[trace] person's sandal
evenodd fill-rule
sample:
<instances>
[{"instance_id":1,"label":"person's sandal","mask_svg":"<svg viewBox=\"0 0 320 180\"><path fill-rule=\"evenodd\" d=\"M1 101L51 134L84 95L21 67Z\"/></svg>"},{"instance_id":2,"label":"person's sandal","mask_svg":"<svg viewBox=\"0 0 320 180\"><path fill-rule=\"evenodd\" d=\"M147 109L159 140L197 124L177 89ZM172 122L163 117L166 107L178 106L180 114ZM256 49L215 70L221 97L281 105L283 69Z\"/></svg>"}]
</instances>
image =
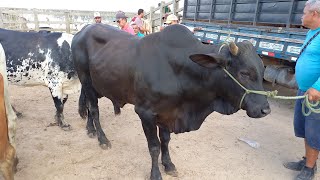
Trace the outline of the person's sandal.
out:
<instances>
[{"instance_id":1,"label":"person's sandal","mask_svg":"<svg viewBox=\"0 0 320 180\"><path fill-rule=\"evenodd\" d=\"M297 162L288 162L283 164L285 168L286 167L288 169L296 171L301 171L304 167L306 164L306 159L304 156L303 159Z\"/></svg>"},{"instance_id":2,"label":"person's sandal","mask_svg":"<svg viewBox=\"0 0 320 180\"><path fill-rule=\"evenodd\" d=\"M312 168L311 168L304 166L300 172L296 177L296 180L310 180L314 179L315 174L316 170L316 165Z\"/></svg>"}]
</instances>

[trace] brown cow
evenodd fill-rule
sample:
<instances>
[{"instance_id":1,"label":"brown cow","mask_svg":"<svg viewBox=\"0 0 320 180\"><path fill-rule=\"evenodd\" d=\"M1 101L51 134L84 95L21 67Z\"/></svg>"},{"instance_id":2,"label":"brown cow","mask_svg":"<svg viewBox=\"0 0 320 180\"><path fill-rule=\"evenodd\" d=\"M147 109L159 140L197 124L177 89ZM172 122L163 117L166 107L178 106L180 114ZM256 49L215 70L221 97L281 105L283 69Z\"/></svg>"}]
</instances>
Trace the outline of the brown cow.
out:
<instances>
[{"instance_id":1,"label":"brown cow","mask_svg":"<svg viewBox=\"0 0 320 180\"><path fill-rule=\"evenodd\" d=\"M14 147L10 144L9 140L8 129L8 123L4 98L4 80L2 75L0 73L0 170L3 174L5 180L10 180L14 179L13 169L14 165L15 151Z\"/></svg>"}]
</instances>

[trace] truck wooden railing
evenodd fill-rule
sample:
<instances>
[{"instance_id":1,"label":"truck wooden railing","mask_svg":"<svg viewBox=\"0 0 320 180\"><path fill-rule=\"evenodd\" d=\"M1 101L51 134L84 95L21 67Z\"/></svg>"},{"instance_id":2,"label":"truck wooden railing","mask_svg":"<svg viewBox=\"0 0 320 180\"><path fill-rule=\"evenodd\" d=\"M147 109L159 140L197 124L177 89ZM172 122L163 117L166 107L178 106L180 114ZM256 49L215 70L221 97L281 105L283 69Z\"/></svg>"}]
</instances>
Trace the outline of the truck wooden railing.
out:
<instances>
[{"instance_id":1,"label":"truck wooden railing","mask_svg":"<svg viewBox=\"0 0 320 180\"><path fill-rule=\"evenodd\" d=\"M162 16L163 18L165 14L171 15L169 14L174 14L178 16L180 16L182 15L183 7L183 0L172 0L168 2L161 1L158 5L158 7L156 7L152 6L149 11L150 12L145 13L145 19L146 17L150 25L151 28L152 26L152 32L160 31L159 30L159 29L162 23L163 25L163 21Z\"/></svg>"}]
</instances>

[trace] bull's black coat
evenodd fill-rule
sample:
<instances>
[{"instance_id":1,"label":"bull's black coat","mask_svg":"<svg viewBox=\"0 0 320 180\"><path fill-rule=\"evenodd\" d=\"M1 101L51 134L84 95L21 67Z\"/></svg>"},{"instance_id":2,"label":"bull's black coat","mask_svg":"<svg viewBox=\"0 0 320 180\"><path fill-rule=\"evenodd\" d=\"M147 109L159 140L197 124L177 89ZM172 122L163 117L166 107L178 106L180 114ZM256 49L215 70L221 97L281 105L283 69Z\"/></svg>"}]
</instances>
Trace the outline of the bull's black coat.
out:
<instances>
[{"instance_id":1,"label":"bull's black coat","mask_svg":"<svg viewBox=\"0 0 320 180\"><path fill-rule=\"evenodd\" d=\"M127 103L134 104L136 112L140 117L144 131L148 141L149 150L152 158L152 164L151 179L161 178L157 162L160 148L157 132L157 126L159 127L162 153L162 162L167 172L172 173L176 171L168 153L168 143L170 139L170 132L180 133L198 129L208 115L214 111L224 114L232 114L239 110L239 104L244 90L225 74L221 67L227 68L245 87L250 89L263 90L262 83L263 67L262 62L249 42L237 43L238 52L232 54L228 46L222 47L219 53L219 46L202 44L186 27L179 25L169 26L159 33L155 33L140 39L110 26L100 25L93 25L85 28L73 37L72 50L74 61L82 86L80 101L80 113L83 117L87 106L89 114L87 129L89 133L95 133L95 129L92 123L94 120L100 143L104 146L110 146L110 142L106 138L100 126L97 98L104 96L110 99L114 104L116 109L123 106ZM255 118L262 117L270 112L269 106L265 97L251 94L246 96L241 108L247 111L248 115Z\"/></svg>"}]
</instances>

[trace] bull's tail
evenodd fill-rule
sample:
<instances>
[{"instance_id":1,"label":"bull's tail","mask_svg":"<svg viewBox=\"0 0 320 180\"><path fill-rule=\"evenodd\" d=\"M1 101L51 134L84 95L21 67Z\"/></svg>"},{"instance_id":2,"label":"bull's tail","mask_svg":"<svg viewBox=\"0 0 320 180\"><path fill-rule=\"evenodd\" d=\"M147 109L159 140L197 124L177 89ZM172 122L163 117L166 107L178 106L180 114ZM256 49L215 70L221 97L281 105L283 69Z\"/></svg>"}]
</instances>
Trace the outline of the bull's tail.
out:
<instances>
[{"instance_id":1,"label":"bull's tail","mask_svg":"<svg viewBox=\"0 0 320 180\"><path fill-rule=\"evenodd\" d=\"M85 94L83 89L81 89L81 93L79 99L79 103L78 112L81 118L85 119L87 116L88 109L86 101L87 101L86 98Z\"/></svg>"},{"instance_id":2,"label":"bull's tail","mask_svg":"<svg viewBox=\"0 0 320 180\"><path fill-rule=\"evenodd\" d=\"M120 115L121 114L121 110L119 105L113 101L112 101L114 108L114 114L116 115Z\"/></svg>"}]
</instances>

